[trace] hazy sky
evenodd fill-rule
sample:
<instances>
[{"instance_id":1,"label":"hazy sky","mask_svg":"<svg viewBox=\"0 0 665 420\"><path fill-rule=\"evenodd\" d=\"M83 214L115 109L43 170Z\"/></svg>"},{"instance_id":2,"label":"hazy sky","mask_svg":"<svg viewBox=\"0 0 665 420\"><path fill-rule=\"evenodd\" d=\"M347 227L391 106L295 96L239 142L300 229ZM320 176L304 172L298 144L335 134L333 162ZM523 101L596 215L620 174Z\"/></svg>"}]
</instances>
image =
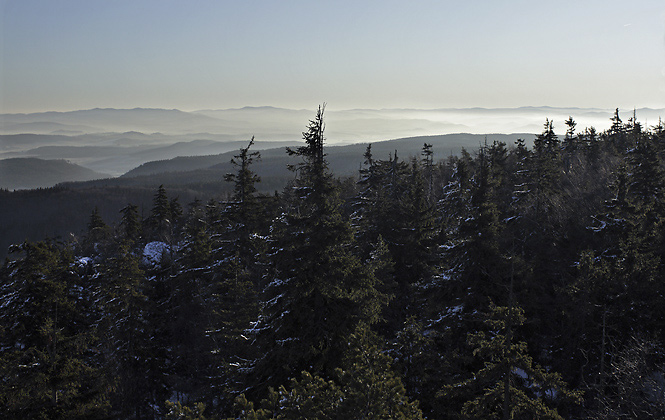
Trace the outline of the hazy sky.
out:
<instances>
[{"instance_id":1,"label":"hazy sky","mask_svg":"<svg viewBox=\"0 0 665 420\"><path fill-rule=\"evenodd\" d=\"M266 105L313 109L324 100L330 109L361 108L406 108L560 106L612 108L654 107L665 108L665 0L599 0L549 1L467 0L447 1L337 0L333 1L245 0L221 1L113 0L0 0L1 25L0 54L0 113L57 111L105 107L125 108L154 107L192 110Z\"/></svg>"}]
</instances>

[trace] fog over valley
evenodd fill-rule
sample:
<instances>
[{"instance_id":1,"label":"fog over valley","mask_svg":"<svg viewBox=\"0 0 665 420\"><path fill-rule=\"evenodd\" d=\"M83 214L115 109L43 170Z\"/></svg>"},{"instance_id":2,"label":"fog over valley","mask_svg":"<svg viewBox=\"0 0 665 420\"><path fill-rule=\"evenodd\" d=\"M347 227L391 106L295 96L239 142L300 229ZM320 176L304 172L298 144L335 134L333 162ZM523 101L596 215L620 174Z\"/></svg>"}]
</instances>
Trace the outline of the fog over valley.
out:
<instances>
[{"instance_id":1,"label":"fog over valley","mask_svg":"<svg viewBox=\"0 0 665 420\"><path fill-rule=\"evenodd\" d=\"M304 124L311 118L312 111L265 106L218 110L181 111L174 109L97 109L75 111L0 115L0 159L21 158L60 159L109 176L120 176L147 162L186 156L216 155L238 150L253 136L256 140L255 149L277 148L299 143ZM564 121L572 116L580 127L595 127L600 130L608 126L615 110L586 108L524 107L520 108L414 109L375 109L327 110L326 140L329 145L343 145L422 136L432 136L459 133L488 135L488 140L493 141L492 134L539 133L546 119L554 121L555 132L561 135L565 132ZM664 110L642 108L634 110L621 110L622 117L627 120L635 113L639 121L646 125L657 123ZM464 147L472 149L478 146L477 138L471 135L466 143L458 137L451 145L443 141L436 152L442 155L453 153ZM21 188L20 184L10 183L5 179L0 188ZM42 186L49 186L64 179L55 177L52 184L47 178ZM413 143L416 149L402 150L406 156L422 145ZM529 143L535 136L526 134L523 139ZM66 180L81 180L74 177Z\"/></svg>"}]
</instances>

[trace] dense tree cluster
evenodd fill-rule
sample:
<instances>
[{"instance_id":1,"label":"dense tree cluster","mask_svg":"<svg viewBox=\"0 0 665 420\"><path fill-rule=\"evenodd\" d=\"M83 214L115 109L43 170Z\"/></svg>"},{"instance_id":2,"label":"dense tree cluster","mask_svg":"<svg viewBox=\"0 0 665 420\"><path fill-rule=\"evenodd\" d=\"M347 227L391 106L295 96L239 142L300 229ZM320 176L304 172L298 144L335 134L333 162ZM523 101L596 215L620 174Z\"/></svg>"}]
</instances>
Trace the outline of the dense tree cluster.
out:
<instances>
[{"instance_id":1,"label":"dense tree cluster","mask_svg":"<svg viewBox=\"0 0 665 420\"><path fill-rule=\"evenodd\" d=\"M326 161L323 106L303 132L304 146L286 150L300 161L292 167L294 179L281 194L259 195L253 165L260 165L260 154L251 150L253 140L232 159L236 172L225 177L232 186L228 200L194 201L184 206L162 186L156 191L150 212L143 218L133 203L122 208L118 225L108 226L96 208L91 214L85 239L72 242L47 241L14 245L0 271L0 417L10 419L160 419L401 419L662 418L665 414L665 368L661 341L665 332L665 126L644 128L634 116L625 124L616 111L609 129L599 133L592 127L578 133L572 116L566 123L566 135L560 140L549 119L530 149L523 140L511 146L497 141L435 163L431 145L423 144L422 155L402 159L397 152L377 158L368 145L364 164L355 180L334 178Z\"/></svg>"}]
</instances>

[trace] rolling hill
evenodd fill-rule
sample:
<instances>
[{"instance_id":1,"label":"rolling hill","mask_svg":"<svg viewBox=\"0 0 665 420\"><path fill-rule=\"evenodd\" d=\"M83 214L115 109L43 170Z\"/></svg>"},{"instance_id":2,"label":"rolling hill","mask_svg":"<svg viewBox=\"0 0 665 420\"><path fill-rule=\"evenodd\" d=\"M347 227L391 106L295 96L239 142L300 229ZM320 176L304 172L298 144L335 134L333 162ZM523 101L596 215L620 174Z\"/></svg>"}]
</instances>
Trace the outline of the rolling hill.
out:
<instances>
[{"instance_id":1,"label":"rolling hill","mask_svg":"<svg viewBox=\"0 0 665 420\"><path fill-rule=\"evenodd\" d=\"M433 144L434 160L442 159L450 155L459 153L462 148L475 149L484 142L502 141L511 146L517 139L521 138L529 142L533 139L534 135L525 133L516 134L496 134L488 135L462 134L451 134L435 136L423 136L372 142L372 152L376 159L387 159L396 153L402 159L407 159L412 156L419 156L424 143ZM171 159L147 162L124 174L119 180L140 177L154 177L158 178L160 174L175 172L187 173L207 169L230 172L234 170L229 160L237 153L237 149L231 152L216 155L204 156L178 157ZM360 143L343 146L330 146L326 148L327 159L333 172L339 176L352 175L356 173L364 161L363 155L369 143ZM287 164L294 162L286 155L284 147L261 150L262 159L255 164L253 169L262 177L281 176L288 174Z\"/></svg>"},{"instance_id":2,"label":"rolling hill","mask_svg":"<svg viewBox=\"0 0 665 420\"><path fill-rule=\"evenodd\" d=\"M0 188L7 189L29 189L50 187L61 182L72 181L84 181L108 177L108 175L96 172L78 165L76 165L64 160L46 160L34 158L14 158L8 159L0 160Z\"/></svg>"}]
</instances>

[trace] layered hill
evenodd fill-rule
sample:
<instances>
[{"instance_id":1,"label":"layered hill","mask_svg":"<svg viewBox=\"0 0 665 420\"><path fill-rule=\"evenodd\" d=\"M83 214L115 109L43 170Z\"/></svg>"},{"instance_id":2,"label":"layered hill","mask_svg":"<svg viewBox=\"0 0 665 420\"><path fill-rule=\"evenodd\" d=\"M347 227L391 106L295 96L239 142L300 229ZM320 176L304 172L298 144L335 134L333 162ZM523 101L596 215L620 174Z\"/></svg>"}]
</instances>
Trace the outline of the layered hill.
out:
<instances>
[{"instance_id":1,"label":"layered hill","mask_svg":"<svg viewBox=\"0 0 665 420\"><path fill-rule=\"evenodd\" d=\"M50 187L56 184L69 181L85 181L108 177L108 175L96 172L86 168L69 162L65 160L46 160L34 158L12 158L8 159L0 160L0 188L13 190L14 189L29 189Z\"/></svg>"},{"instance_id":2,"label":"layered hill","mask_svg":"<svg viewBox=\"0 0 665 420\"><path fill-rule=\"evenodd\" d=\"M511 146L518 138L530 142L534 135L526 133L515 134L496 134L486 135L464 134L452 134L433 136L423 136L381 141L371 143L372 153L376 159L386 159L396 155L402 159L419 156L425 143L432 145L435 161L460 152L462 148L476 149L485 142L501 141ZM191 172L203 170L215 170L231 172L233 168L230 161L236 151L215 155L201 156L177 157L173 159L154 161L145 163L123 175L120 182L124 179L140 177L147 177L176 172ZM364 160L363 156L369 143L360 143L343 146L331 146L326 148L327 159L333 172L340 176L356 174ZM255 164L253 170L263 176L270 176L287 173L287 165L292 162L285 152L284 147L261 150L262 159Z\"/></svg>"},{"instance_id":3,"label":"layered hill","mask_svg":"<svg viewBox=\"0 0 665 420\"><path fill-rule=\"evenodd\" d=\"M186 188L207 194L224 193L226 186L223 180L225 174L235 172L236 168L230 163L233 156L239 152L235 151L205 156L183 156L170 159L147 162L116 178L95 180L81 183L67 184L68 188L82 189L96 187L131 187L154 188L162 184L172 188ZM415 137L375 142L371 143L374 159L385 160L395 156L402 160L408 160L413 157L419 158L424 144L432 144L435 161L457 154L464 148L475 151L483 142L503 141L510 147L520 138L530 143L534 137L533 134L496 134L488 135L456 134ZM294 175L287 167L297 161L288 156L284 147L260 150L261 159L254 163L252 168L263 180L257 185L259 191L267 193L282 189ZM332 171L338 176L356 176L365 159L364 154L369 143L326 147L326 157Z\"/></svg>"}]
</instances>

